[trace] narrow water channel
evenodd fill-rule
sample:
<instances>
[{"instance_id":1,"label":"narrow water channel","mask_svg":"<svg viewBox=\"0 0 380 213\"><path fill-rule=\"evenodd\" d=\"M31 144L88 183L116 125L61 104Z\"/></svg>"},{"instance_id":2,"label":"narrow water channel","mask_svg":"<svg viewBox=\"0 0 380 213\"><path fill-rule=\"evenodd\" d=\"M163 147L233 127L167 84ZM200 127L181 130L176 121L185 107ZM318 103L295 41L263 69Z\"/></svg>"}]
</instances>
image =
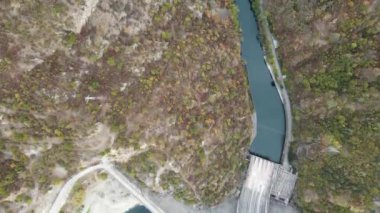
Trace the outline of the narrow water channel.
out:
<instances>
[{"instance_id":1,"label":"narrow water channel","mask_svg":"<svg viewBox=\"0 0 380 213\"><path fill-rule=\"evenodd\" d=\"M246 68L248 75L250 90L253 100L257 117L257 132L256 137L252 143L250 149L251 153L280 164L285 134L285 115L284 108L277 90L274 85L273 87L272 78L264 60L264 53L260 45L258 38L259 32L258 33L257 21L251 8L251 4L249 0L236 0L236 3L240 11L238 17L242 31L242 41L241 46L242 56L246 64Z\"/></svg>"}]
</instances>

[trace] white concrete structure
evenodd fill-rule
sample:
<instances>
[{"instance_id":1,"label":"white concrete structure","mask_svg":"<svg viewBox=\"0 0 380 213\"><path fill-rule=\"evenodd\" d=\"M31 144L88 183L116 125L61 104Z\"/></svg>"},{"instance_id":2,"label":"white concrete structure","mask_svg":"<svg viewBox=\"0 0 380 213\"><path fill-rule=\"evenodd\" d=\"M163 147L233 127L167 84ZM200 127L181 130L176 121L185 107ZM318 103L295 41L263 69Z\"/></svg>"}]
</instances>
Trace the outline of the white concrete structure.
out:
<instances>
[{"instance_id":1,"label":"white concrete structure","mask_svg":"<svg viewBox=\"0 0 380 213\"><path fill-rule=\"evenodd\" d=\"M288 204L293 192L294 187L296 182L297 176L293 174L288 170L284 167L280 165L277 165L277 169L275 174L274 175L273 184L271 189L271 193L270 193L272 197L273 198L284 203L286 205Z\"/></svg>"},{"instance_id":2,"label":"white concrete structure","mask_svg":"<svg viewBox=\"0 0 380 213\"><path fill-rule=\"evenodd\" d=\"M268 212L269 202L271 197L283 202L286 206L289 201L296 182L297 176L293 174L283 166L261 158L256 156L251 156L247 177L245 182L238 202L237 213L257 213Z\"/></svg>"}]
</instances>

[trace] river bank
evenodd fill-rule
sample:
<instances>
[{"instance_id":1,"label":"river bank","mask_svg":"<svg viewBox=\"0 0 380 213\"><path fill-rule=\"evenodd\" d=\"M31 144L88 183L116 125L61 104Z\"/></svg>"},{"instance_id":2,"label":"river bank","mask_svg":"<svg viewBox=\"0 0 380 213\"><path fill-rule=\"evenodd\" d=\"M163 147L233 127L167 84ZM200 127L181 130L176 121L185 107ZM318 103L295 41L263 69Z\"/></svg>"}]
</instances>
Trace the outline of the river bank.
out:
<instances>
[{"instance_id":1,"label":"river bank","mask_svg":"<svg viewBox=\"0 0 380 213\"><path fill-rule=\"evenodd\" d=\"M272 76L276 87L283 103L284 107L286 126L286 130L283 149L282 154L281 163L286 167L291 168L288 158L288 154L290 146L290 144L293 139L292 132L292 117L291 106L289 96L284 83L285 76L282 74L281 67L279 63L277 54L276 49L279 44L270 31L268 21L265 15L264 16L263 1L261 0L252 0L252 9L255 13L257 18L261 34L260 35L263 51L264 49L267 64Z\"/></svg>"},{"instance_id":2,"label":"river bank","mask_svg":"<svg viewBox=\"0 0 380 213\"><path fill-rule=\"evenodd\" d=\"M276 87L272 85L274 79L273 79L270 71L264 58L265 54L261 44L258 38L259 34L258 24L251 8L251 3L247 0L237 0L236 3L239 9L239 13L238 17L241 29L242 29L241 34L241 54L246 66L246 70L248 77L249 85L257 118L257 129L256 136L253 141L250 149L250 153L270 160L273 162L280 163L282 154L285 132L285 118L283 104L279 93Z\"/></svg>"}]
</instances>

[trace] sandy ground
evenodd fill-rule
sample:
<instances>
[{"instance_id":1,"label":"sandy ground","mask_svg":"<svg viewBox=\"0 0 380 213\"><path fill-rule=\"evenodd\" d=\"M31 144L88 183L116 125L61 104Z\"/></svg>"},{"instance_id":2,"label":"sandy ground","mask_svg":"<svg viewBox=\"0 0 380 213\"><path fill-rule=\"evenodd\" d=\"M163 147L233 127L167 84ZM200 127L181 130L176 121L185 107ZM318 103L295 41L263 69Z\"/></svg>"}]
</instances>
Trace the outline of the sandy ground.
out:
<instances>
[{"instance_id":1,"label":"sandy ground","mask_svg":"<svg viewBox=\"0 0 380 213\"><path fill-rule=\"evenodd\" d=\"M168 213L173 212L174 208L176 213L235 213L237 208L237 197L235 198L229 199L218 205L214 207L210 208L200 208L196 206L188 205L187 205L182 202L175 200L172 196L153 193L145 189L144 191L143 189L143 194L158 205L163 211L168 212Z\"/></svg>"},{"instance_id":2,"label":"sandy ground","mask_svg":"<svg viewBox=\"0 0 380 213\"><path fill-rule=\"evenodd\" d=\"M167 195L163 196L165 195L150 194L149 197L152 201L156 202L165 212L174 212L172 211L174 208L176 213L236 213L237 205L237 198L229 199L218 205L214 207L201 209L193 206L186 205L178 201ZM271 213L299 213L299 211L294 207L290 205L286 206L278 202L271 199L268 212Z\"/></svg>"},{"instance_id":3,"label":"sandy ground","mask_svg":"<svg viewBox=\"0 0 380 213\"><path fill-rule=\"evenodd\" d=\"M124 212L138 203L137 200L142 203L148 209L152 212L163 213L165 212L155 203L145 196L139 188L126 177L116 169L114 168L112 164L104 160L102 163L86 168L69 179L62 188L52 205L49 211L51 213L58 213L67 201L73 188L78 180L96 171L103 170L108 174L107 178L110 179L109 183L105 184L99 186L99 189L92 187L86 187L84 206L84 212L117 212L120 210ZM96 191L90 192L86 192L92 189ZM100 181L96 181L93 183L97 183ZM108 177L114 178L112 180ZM130 192L133 196L129 195Z\"/></svg>"},{"instance_id":4,"label":"sandy ground","mask_svg":"<svg viewBox=\"0 0 380 213\"><path fill-rule=\"evenodd\" d=\"M42 194L35 193L36 195L37 196L33 198L34 202L26 208L21 210L20 212L29 212L33 211L36 212L47 213L48 212L51 205L54 201L54 200L59 193L61 189L61 185L55 185L54 187L45 194L41 195Z\"/></svg>"},{"instance_id":5,"label":"sandy ground","mask_svg":"<svg viewBox=\"0 0 380 213\"><path fill-rule=\"evenodd\" d=\"M109 173L107 179L103 180L99 178L93 179L94 181L87 186L83 203L82 213L101 213L106 212L123 213L137 205L143 205L135 196L131 195L124 185L121 184L120 180L114 178L115 174L111 175ZM176 200L171 196L154 193L147 189L143 189L139 192L144 197L155 203L160 208L165 212L172 212L173 208L178 213L191 213L195 212L204 213L235 213L237 208L237 197L225 201L219 205L211 208L200 208L197 206L190 206ZM269 209L269 213L298 213L297 209L291 206L286 207L280 203L271 200ZM86 174L98 169L95 165L94 167L86 169L90 171L82 171ZM57 189L51 194L57 194L60 188L58 186ZM78 179L84 175L82 174L73 179ZM39 212L46 212L46 209L41 211ZM50 198L56 196L49 196ZM75 184L76 180L73 181Z\"/></svg>"},{"instance_id":6,"label":"sandy ground","mask_svg":"<svg viewBox=\"0 0 380 213\"><path fill-rule=\"evenodd\" d=\"M109 176L106 180L102 181L101 180L96 182L86 189L86 196L83 203L84 207L81 213L102 213L107 212L122 213L140 203L133 195L129 194L127 190L115 179Z\"/></svg>"}]
</instances>

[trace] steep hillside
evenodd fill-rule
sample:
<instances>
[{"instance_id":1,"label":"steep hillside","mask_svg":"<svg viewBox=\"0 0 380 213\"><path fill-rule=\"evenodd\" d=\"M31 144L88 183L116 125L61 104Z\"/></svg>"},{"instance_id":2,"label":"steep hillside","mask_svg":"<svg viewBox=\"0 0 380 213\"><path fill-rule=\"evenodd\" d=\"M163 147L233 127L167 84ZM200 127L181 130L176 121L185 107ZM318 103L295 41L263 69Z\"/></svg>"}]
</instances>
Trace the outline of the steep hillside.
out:
<instances>
[{"instance_id":1,"label":"steep hillside","mask_svg":"<svg viewBox=\"0 0 380 213\"><path fill-rule=\"evenodd\" d=\"M280 43L279 52L283 70L286 75L286 85L290 92L295 124L293 131L295 138L292 148L292 159L299 172L299 180L297 185L296 202L305 212L363 212L374 208L378 204L379 196L380 116L380 59L380 2L375 0L325 0L319 1L297 0L271 0L264 1L265 13L269 20L271 29Z\"/></svg>"},{"instance_id":2,"label":"steep hillside","mask_svg":"<svg viewBox=\"0 0 380 213\"><path fill-rule=\"evenodd\" d=\"M233 194L239 185L246 164L244 160L250 141L252 125L251 119L252 109L249 98L246 78L240 55L240 37L237 31L236 12L230 0L207 3L203 1L99 0L84 0L26 1L5 0L0 2L0 155L0 205L6 212L33 209L40 213L65 179L82 168L100 161L102 156L106 156L132 177L156 192L173 193L176 198L194 203L214 204Z\"/></svg>"}]
</instances>

